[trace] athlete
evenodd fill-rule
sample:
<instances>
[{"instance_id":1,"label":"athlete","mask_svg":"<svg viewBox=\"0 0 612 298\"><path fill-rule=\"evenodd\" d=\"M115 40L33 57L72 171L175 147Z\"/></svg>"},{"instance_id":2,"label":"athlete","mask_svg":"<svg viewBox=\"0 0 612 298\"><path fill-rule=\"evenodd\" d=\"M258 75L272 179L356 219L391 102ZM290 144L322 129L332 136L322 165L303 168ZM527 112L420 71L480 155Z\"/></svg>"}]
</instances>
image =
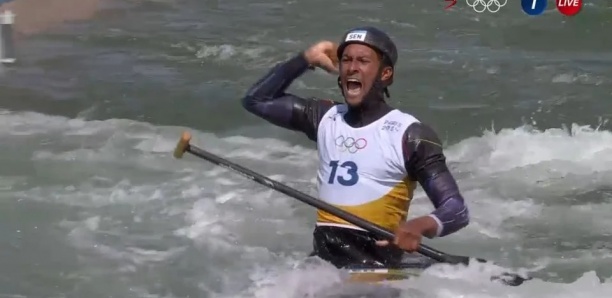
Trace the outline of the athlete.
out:
<instances>
[{"instance_id":1,"label":"athlete","mask_svg":"<svg viewBox=\"0 0 612 298\"><path fill-rule=\"evenodd\" d=\"M441 143L434 131L411 115L397 110L386 103L385 96L389 96L388 87L393 83L394 67L398 58L396 46L387 34L374 27L359 27L347 32L338 46L328 40L320 42L285 62L275 66L248 91L242 102L245 109L275 125L303 133L317 144L319 160L318 177L318 195L320 199L394 232L393 244L321 210L317 214L317 222L313 234L313 255L325 260L339 268L355 264L374 266L391 266L400 262L404 251L413 252L417 250L423 236L431 238L453 234L469 223L468 209L453 177L447 167ZM290 84L309 69L319 67L329 72L339 73L338 85L344 97L344 103L314 98L304 98L285 92ZM433 213L406 221L408 211L417 180L435 207Z\"/></svg>"}]
</instances>

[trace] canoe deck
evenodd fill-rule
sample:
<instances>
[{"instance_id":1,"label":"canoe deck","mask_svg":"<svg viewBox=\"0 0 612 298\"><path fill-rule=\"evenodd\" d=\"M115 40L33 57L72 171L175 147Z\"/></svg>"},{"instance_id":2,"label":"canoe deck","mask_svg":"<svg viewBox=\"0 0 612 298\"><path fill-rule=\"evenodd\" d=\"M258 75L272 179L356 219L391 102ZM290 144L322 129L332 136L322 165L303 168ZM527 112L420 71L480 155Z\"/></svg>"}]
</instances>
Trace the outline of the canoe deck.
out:
<instances>
[{"instance_id":1,"label":"canoe deck","mask_svg":"<svg viewBox=\"0 0 612 298\"><path fill-rule=\"evenodd\" d=\"M436 262L429 259L419 258L412 258L405 260L399 265L391 267L375 266L371 266L359 264L352 265L344 268L350 275L349 281L362 282L378 282L383 281L408 279L412 277L418 277L422 271L434 264Z\"/></svg>"}]
</instances>

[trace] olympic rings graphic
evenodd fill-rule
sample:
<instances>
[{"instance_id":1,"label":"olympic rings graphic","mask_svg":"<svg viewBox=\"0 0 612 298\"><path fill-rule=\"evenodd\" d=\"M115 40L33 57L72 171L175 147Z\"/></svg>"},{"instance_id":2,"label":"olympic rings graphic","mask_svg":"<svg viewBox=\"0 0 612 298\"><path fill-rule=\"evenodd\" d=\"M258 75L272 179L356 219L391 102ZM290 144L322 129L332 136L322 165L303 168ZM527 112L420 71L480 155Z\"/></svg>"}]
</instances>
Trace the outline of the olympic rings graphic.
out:
<instances>
[{"instance_id":1,"label":"olympic rings graphic","mask_svg":"<svg viewBox=\"0 0 612 298\"><path fill-rule=\"evenodd\" d=\"M481 13L487 10L492 13L496 13L497 12L503 7L507 4L508 0L501 0L503 1L495 0L466 0L467 5L473 8L477 13ZM502 3L499 2L504 2Z\"/></svg>"},{"instance_id":2,"label":"olympic rings graphic","mask_svg":"<svg viewBox=\"0 0 612 298\"><path fill-rule=\"evenodd\" d=\"M336 138L335 143L339 148L340 152L344 152L347 151L350 153L355 153L359 150L365 148L367 145L367 140L363 138L354 139L353 137L349 137L345 138L344 136L340 136Z\"/></svg>"}]
</instances>

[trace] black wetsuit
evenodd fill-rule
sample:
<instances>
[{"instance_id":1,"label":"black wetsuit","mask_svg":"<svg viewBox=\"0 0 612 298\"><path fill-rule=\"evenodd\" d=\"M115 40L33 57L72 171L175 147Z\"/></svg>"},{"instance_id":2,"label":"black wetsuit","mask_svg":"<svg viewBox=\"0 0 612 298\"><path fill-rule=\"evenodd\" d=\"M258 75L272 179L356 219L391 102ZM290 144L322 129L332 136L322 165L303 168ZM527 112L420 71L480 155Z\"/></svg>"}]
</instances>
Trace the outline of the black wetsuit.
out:
<instances>
[{"instance_id":1,"label":"black wetsuit","mask_svg":"<svg viewBox=\"0 0 612 298\"><path fill-rule=\"evenodd\" d=\"M403 153L406 169L412 181L418 181L425 191L436 209L430 214L439 224L438 236L448 235L466 226L469 221L469 213L455 181L447 167L440 140L431 128L418 122L407 127L404 134ZM305 133L310 140L317 141L318 126L324 114L333 106L341 103L328 100L312 98L306 99L284 92L293 81L308 70L309 66L303 55L299 54L287 61L277 65L251 88L241 102L245 109L277 126ZM381 247L375 245L376 237L365 231L329 226L321 226L314 229L314 254L338 267L354 264L365 264L391 266L400 261L403 252L393 246ZM387 114L394 109L385 102L381 93L379 98L364 100L359 109L351 109L345 115L345 121L352 127L366 126Z\"/></svg>"}]
</instances>

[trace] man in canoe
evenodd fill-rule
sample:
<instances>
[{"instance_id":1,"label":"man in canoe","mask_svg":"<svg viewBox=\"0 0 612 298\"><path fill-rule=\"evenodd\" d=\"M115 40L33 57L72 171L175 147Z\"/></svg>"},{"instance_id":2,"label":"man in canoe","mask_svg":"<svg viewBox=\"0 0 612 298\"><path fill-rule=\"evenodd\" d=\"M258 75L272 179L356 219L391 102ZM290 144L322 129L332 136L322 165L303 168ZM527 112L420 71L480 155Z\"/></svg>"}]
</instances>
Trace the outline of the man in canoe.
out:
<instances>
[{"instance_id":1,"label":"man in canoe","mask_svg":"<svg viewBox=\"0 0 612 298\"><path fill-rule=\"evenodd\" d=\"M322 200L394 232L393 244L328 213L319 210L313 236L314 255L329 262L339 268L356 264L372 266L392 266L400 263L404 251L413 252L417 250L423 236L430 238L446 236L463 228L469 223L469 213L455 180L448 169L440 140L432 129L411 115L397 110L386 103L385 96L389 97L388 87L393 83L394 69L398 56L396 46L386 33L374 27L359 27L345 33L339 45L329 41L319 42L285 62L275 66L248 91L242 102L245 109L275 125L303 133L317 144L319 158L318 177L318 197ZM329 72L339 73L338 85L344 97L344 102L302 97L286 93L286 89L297 78L313 67L319 67ZM436 208L429 214L406 221L408 211L417 180Z\"/></svg>"}]
</instances>

